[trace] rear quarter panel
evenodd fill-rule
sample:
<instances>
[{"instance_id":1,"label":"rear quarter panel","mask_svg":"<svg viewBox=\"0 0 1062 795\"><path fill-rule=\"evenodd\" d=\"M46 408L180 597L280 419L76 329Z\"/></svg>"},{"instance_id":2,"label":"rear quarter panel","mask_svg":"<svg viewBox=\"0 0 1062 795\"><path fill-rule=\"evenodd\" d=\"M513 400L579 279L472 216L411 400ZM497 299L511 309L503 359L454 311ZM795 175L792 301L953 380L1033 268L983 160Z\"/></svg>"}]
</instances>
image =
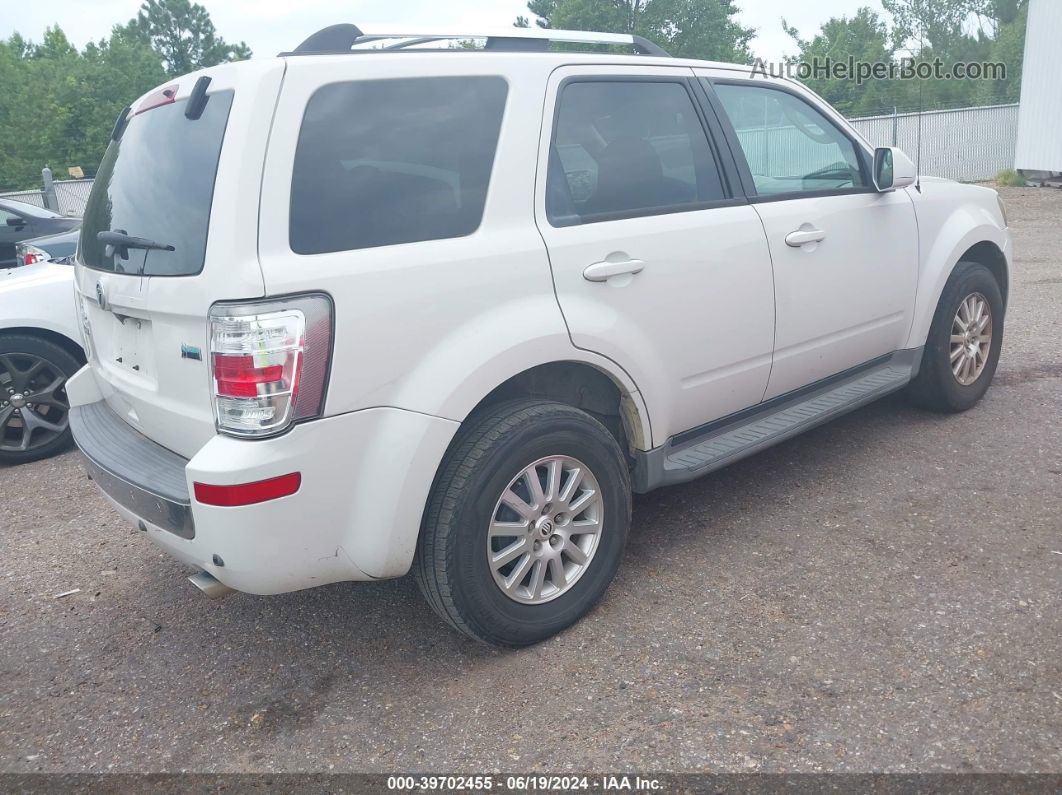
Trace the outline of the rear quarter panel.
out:
<instances>
[{"instance_id":1,"label":"rear quarter panel","mask_svg":"<svg viewBox=\"0 0 1062 795\"><path fill-rule=\"evenodd\" d=\"M27 329L42 329L59 334L82 347L82 339L75 309L73 284L74 272L72 266L44 262L19 268L0 269L0 333L12 328Z\"/></svg>"}]
</instances>

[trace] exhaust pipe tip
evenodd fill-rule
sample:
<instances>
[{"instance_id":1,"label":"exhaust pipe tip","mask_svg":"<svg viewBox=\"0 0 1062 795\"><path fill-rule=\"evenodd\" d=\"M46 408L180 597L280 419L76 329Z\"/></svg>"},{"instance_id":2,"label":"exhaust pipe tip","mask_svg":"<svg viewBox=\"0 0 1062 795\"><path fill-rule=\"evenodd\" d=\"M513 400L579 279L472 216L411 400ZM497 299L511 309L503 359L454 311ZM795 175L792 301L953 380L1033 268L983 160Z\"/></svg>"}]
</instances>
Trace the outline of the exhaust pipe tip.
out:
<instances>
[{"instance_id":1,"label":"exhaust pipe tip","mask_svg":"<svg viewBox=\"0 0 1062 795\"><path fill-rule=\"evenodd\" d=\"M211 599L220 599L232 594L235 590L224 584L208 572L204 571L200 571L192 575L187 579L206 596Z\"/></svg>"}]
</instances>

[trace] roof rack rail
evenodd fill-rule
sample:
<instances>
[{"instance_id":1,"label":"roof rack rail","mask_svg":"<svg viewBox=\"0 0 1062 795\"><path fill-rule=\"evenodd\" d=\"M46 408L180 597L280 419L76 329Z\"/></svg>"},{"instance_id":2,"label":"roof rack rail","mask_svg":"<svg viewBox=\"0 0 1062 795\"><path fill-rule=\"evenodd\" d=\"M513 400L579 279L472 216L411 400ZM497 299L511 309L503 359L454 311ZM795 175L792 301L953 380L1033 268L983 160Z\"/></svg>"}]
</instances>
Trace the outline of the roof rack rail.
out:
<instances>
[{"instance_id":1,"label":"roof rack rail","mask_svg":"<svg viewBox=\"0 0 1062 795\"><path fill-rule=\"evenodd\" d=\"M395 51L430 42L477 39L486 39L485 49L522 52L546 51L551 42L604 45L630 46L639 54L670 58L669 53L649 40L637 35L531 28L514 28L483 30L457 30L426 27L416 27L413 31L399 32L400 26L389 26L367 32L352 24L337 24L319 30L304 41L293 51L281 55L301 55L352 52L356 46L394 39L394 43L368 50L363 49L358 51Z\"/></svg>"}]
</instances>

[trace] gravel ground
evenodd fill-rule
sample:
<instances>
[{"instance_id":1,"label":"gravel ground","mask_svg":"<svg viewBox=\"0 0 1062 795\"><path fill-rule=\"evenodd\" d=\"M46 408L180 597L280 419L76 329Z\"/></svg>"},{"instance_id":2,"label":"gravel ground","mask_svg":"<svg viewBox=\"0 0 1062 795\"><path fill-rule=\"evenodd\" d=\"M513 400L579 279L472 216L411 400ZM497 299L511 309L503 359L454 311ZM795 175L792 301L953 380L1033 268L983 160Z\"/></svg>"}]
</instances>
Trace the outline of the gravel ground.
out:
<instances>
[{"instance_id":1,"label":"gravel ground","mask_svg":"<svg viewBox=\"0 0 1062 795\"><path fill-rule=\"evenodd\" d=\"M707 478L636 499L630 551L606 599L588 618L550 642L520 652L488 650L451 632L429 611L410 579L377 584L344 584L267 599L240 595L215 603L197 596L183 567L164 556L109 509L71 455L3 471L0 523L0 769L8 771L613 771L1062 771L1062 355L1062 190L1005 190L1019 249L1006 343L996 383L981 406L962 416L942 417L911 409L899 398L886 400Z\"/></svg>"}]
</instances>

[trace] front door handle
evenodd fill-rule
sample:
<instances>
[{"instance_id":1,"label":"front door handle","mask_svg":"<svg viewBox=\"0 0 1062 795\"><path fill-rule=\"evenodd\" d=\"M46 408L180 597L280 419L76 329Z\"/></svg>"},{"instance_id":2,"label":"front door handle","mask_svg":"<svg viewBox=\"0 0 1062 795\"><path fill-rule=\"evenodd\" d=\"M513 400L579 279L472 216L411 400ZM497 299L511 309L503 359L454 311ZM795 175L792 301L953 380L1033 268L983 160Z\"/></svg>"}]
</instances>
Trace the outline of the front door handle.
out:
<instances>
[{"instance_id":1,"label":"front door handle","mask_svg":"<svg viewBox=\"0 0 1062 795\"><path fill-rule=\"evenodd\" d=\"M596 263L589 266L583 271L584 278L593 282L603 282L615 276L627 274L633 275L642 271L646 265L642 260L632 259L614 262L608 261Z\"/></svg>"},{"instance_id":2,"label":"front door handle","mask_svg":"<svg viewBox=\"0 0 1062 795\"><path fill-rule=\"evenodd\" d=\"M825 239L827 233L818 229L812 228L810 229L800 229L792 232L786 236L785 241L788 246L795 247L799 247L811 243L818 243Z\"/></svg>"}]
</instances>

